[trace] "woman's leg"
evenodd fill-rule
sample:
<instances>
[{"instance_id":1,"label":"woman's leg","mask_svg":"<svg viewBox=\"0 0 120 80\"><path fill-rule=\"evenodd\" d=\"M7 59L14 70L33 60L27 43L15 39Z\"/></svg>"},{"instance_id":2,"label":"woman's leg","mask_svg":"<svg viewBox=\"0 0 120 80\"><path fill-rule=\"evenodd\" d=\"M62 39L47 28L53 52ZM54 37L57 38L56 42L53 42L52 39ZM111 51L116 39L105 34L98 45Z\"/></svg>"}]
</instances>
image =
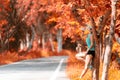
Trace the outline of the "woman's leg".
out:
<instances>
[{"instance_id":1,"label":"woman's leg","mask_svg":"<svg viewBox=\"0 0 120 80\"><path fill-rule=\"evenodd\" d=\"M86 55L85 62L85 66L80 76L81 79L85 74L87 72L89 64L90 63L92 59L92 55Z\"/></svg>"},{"instance_id":2,"label":"woman's leg","mask_svg":"<svg viewBox=\"0 0 120 80\"><path fill-rule=\"evenodd\" d=\"M78 53L74 56L79 60L81 60L85 61L86 54L85 53L81 54L82 53Z\"/></svg>"}]
</instances>

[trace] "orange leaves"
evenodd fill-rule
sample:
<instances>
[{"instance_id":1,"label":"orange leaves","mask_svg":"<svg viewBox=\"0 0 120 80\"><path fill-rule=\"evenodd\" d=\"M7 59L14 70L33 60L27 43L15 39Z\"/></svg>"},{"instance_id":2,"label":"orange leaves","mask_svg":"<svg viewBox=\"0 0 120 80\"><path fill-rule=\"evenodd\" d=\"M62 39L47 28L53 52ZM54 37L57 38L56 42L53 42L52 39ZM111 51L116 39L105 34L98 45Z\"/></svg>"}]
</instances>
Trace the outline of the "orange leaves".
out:
<instances>
[{"instance_id":1,"label":"orange leaves","mask_svg":"<svg viewBox=\"0 0 120 80\"><path fill-rule=\"evenodd\" d=\"M0 4L8 5L7 4L11 1L9 0L0 0Z\"/></svg>"},{"instance_id":2,"label":"orange leaves","mask_svg":"<svg viewBox=\"0 0 120 80\"><path fill-rule=\"evenodd\" d=\"M0 8L0 13L2 10L2 8Z\"/></svg>"},{"instance_id":3,"label":"orange leaves","mask_svg":"<svg viewBox=\"0 0 120 80\"><path fill-rule=\"evenodd\" d=\"M53 17L47 21L47 23L55 21L56 23L57 19L54 17Z\"/></svg>"},{"instance_id":4,"label":"orange leaves","mask_svg":"<svg viewBox=\"0 0 120 80\"><path fill-rule=\"evenodd\" d=\"M26 59L23 57L18 55L17 53L13 52L14 53L9 52L5 52L1 54L0 55L0 64L8 64L21 60Z\"/></svg>"},{"instance_id":5,"label":"orange leaves","mask_svg":"<svg viewBox=\"0 0 120 80\"><path fill-rule=\"evenodd\" d=\"M66 23L70 24L68 25L79 26L79 23L76 21L71 21Z\"/></svg>"},{"instance_id":6,"label":"orange leaves","mask_svg":"<svg viewBox=\"0 0 120 80\"><path fill-rule=\"evenodd\" d=\"M0 7L0 8L4 9L2 8L6 9L9 9L10 0L0 0L0 4L2 4Z\"/></svg>"},{"instance_id":7,"label":"orange leaves","mask_svg":"<svg viewBox=\"0 0 120 80\"><path fill-rule=\"evenodd\" d=\"M45 5L49 3L48 0L35 0L37 1L33 0L34 1L41 4L41 5Z\"/></svg>"},{"instance_id":8,"label":"orange leaves","mask_svg":"<svg viewBox=\"0 0 120 80\"><path fill-rule=\"evenodd\" d=\"M77 34L76 30L79 29L79 23L78 22L74 20L74 18L71 13L71 6L72 4L71 3L67 4L65 4L62 2L57 2L52 5L49 5L54 8L48 8L47 11L49 11L49 9L53 11L54 12L52 16L48 18L50 19L47 20L47 23L54 21L57 22L56 26L53 28L57 30L58 28L62 28L63 30L63 37L64 39L68 37L69 37L75 40L75 36L73 36Z\"/></svg>"},{"instance_id":9,"label":"orange leaves","mask_svg":"<svg viewBox=\"0 0 120 80\"><path fill-rule=\"evenodd\" d=\"M5 17L3 16L7 14L5 12L8 10L9 10L9 6L10 0L0 0L0 27L7 24L7 21L3 18ZM3 14L4 14L4 15L3 15Z\"/></svg>"},{"instance_id":10,"label":"orange leaves","mask_svg":"<svg viewBox=\"0 0 120 80\"><path fill-rule=\"evenodd\" d=\"M7 21L5 20L0 20L0 27L7 24Z\"/></svg>"},{"instance_id":11,"label":"orange leaves","mask_svg":"<svg viewBox=\"0 0 120 80\"><path fill-rule=\"evenodd\" d=\"M120 76L120 71L116 69L112 69L112 67L109 72L109 75L108 80L119 80Z\"/></svg>"},{"instance_id":12,"label":"orange leaves","mask_svg":"<svg viewBox=\"0 0 120 80\"><path fill-rule=\"evenodd\" d=\"M84 63L83 62L76 59L75 56L76 52L73 53L72 51L70 55L69 53L69 59L68 57L66 71L67 75L70 79L71 80L92 80L92 71L90 70L88 70L84 77L81 79L79 77L84 67ZM112 68L111 64L109 67L110 67L109 71L108 75L109 74L108 80L119 80L120 76L120 71L117 69ZM102 63L100 66L100 70L99 73L100 71L100 75L99 79L101 79L102 69Z\"/></svg>"},{"instance_id":13,"label":"orange leaves","mask_svg":"<svg viewBox=\"0 0 120 80\"><path fill-rule=\"evenodd\" d=\"M112 51L116 53L117 52L119 52L120 54L120 50L119 47L120 49L120 44L116 42L114 42L113 46Z\"/></svg>"},{"instance_id":14,"label":"orange leaves","mask_svg":"<svg viewBox=\"0 0 120 80\"><path fill-rule=\"evenodd\" d=\"M104 11L110 9L110 1L108 0L91 0L87 2L91 5L87 5L86 3L86 7L88 14L89 12L89 15L95 18L100 16L104 14L106 12Z\"/></svg>"},{"instance_id":15,"label":"orange leaves","mask_svg":"<svg viewBox=\"0 0 120 80\"><path fill-rule=\"evenodd\" d=\"M0 4L4 5L2 6L7 6L9 4L10 0L0 0Z\"/></svg>"},{"instance_id":16,"label":"orange leaves","mask_svg":"<svg viewBox=\"0 0 120 80\"><path fill-rule=\"evenodd\" d=\"M71 52L67 50L63 50L59 53L55 52L57 51L53 52L46 49L45 50L38 48L40 49L34 50L32 50L28 52L24 51L16 52L10 52L8 51L7 53L7 51L0 54L0 65L7 64L8 64L22 60L31 59L45 57L55 56L56 54L56 56L59 55L69 55Z\"/></svg>"},{"instance_id":17,"label":"orange leaves","mask_svg":"<svg viewBox=\"0 0 120 80\"><path fill-rule=\"evenodd\" d=\"M9 41L15 41L15 38L11 37L10 39L9 37Z\"/></svg>"}]
</instances>

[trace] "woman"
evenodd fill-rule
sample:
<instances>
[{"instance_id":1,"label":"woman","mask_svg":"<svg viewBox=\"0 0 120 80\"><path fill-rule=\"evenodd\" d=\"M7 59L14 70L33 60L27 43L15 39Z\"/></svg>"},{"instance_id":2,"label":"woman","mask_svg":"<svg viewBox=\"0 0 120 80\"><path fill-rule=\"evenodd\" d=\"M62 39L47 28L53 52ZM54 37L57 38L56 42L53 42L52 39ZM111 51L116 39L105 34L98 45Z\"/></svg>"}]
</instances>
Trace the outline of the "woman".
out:
<instances>
[{"instance_id":1,"label":"woman","mask_svg":"<svg viewBox=\"0 0 120 80\"><path fill-rule=\"evenodd\" d=\"M85 57L85 61L84 59L85 63L85 66L80 76L81 79L83 76L84 76L88 69L88 67L92 62L92 61L95 56L95 47L94 40L92 32L92 27L88 27L89 34L87 35L86 42L87 46L87 50L84 54L85 54L84 57ZM78 59L78 55L77 57L78 53L76 56L78 60L79 59L83 59L84 58L80 58L80 57L83 57L83 54L82 56L80 54L79 57Z\"/></svg>"}]
</instances>

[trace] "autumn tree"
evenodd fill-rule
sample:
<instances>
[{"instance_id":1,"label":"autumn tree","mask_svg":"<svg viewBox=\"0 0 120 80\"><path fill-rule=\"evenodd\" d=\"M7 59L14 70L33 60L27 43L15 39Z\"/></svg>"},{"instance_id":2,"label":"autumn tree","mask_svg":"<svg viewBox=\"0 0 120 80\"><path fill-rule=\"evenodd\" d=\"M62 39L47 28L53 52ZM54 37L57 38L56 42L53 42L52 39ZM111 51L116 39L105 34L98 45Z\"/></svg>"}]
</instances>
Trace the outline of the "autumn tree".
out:
<instances>
[{"instance_id":1,"label":"autumn tree","mask_svg":"<svg viewBox=\"0 0 120 80\"><path fill-rule=\"evenodd\" d=\"M6 21L6 24L2 25L1 24L1 28L3 28L3 31L0 32L2 32L2 36L1 41L2 39L2 43L1 46L2 44L2 49L14 49L18 50L18 49L20 45L20 39L23 40L25 40L26 36L26 32L27 34L30 30L30 29L27 24L24 20L25 14L21 14L22 11L19 11L17 4L17 1L15 0L6 0L8 1L1 0L1 3L5 3L6 4L2 4L1 7L2 11L1 9L1 13L0 15L1 15L3 20L1 21ZM8 45L10 47L5 47Z\"/></svg>"},{"instance_id":2,"label":"autumn tree","mask_svg":"<svg viewBox=\"0 0 120 80\"><path fill-rule=\"evenodd\" d=\"M112 41L114 36L115 30L116 20L116 16L117 12L116 14L117 9L116 11L117 0L111 0L111 10L112 8L111 18L110 31L109 35L107 37L108 43L107 41L106 48L105 56L103 68L106 68L103 70L102 79L103 80L108 80L108 72L110 61L112 50L113 42Z\"/></svg>"},{"instance_id":3,"label":"autumn tree","mask_svg":"<svg viewBox=\"0 0 120 80\"><path fill-rule=\"evenodd\" d=\"M6 47L5 45L10 44L9 41L12 41L11 45L15 45L15 46L19 47L21 43L21 40L26 47L26 45L30 46L35 38L36 38L40 39L40 43L41 41L44 49L45 48L44 44L45 44L46 33L48 35L49 39L51 42L50 44L52 44L52 40L51 34L57 35L57 33L60 33L60 37L62 34L62 38L63 42L60 41L60 44L64 43L67 38L70 38L72 42L75 42L79 39L85 41L83 34L85 29L87 25L91 25L93 27L93 31L96 45L96 56L95 60L96 62L94 65L95 68L93 72L94 73L93 80L99 80L99 74L100 58L102 54L107 47L106 42L105 44L106 37L109 33L109 30L112 37L113 37L114 31L115 30L110 27L110 25L113 26L112 21L110 17L112 17L111 13L112 9L111 4L113 3L109 0L5 0L7 1L1 0L0 3L2 4L0 7L0 34L1 45L5 46ZM119 3L115 6L117 6L117 12L116 17L117 21L114 23L114 27L118 34L119 32L120 34L120 9L120 3ZM111 38L110 43L112 42L113 38ZM111 47L112 49L112 45L108 45ZM30 44L25 44L28 43Z\"/></svg>"},{"instance_id":4,"label":"autumn tree","mask_svg":"<svg viewBox=\"0 0 120 80\"><path fill-rule=\"evenodd\" d=\"M96 53L97 51L95 61L97 62L94 64L95 70L94 68L93 80L99 80L99 74L100 58L100 54L102 53L99 53L103 51L101 51L102 49L102 47L101 47L103 44L102 38L103 34L109 34L107 33L106 33L106 29L110 28L108 27L110 24L110 18L111 8L110 6L111 2L107 0L103 1L91 0L93 1L89 0L90 1L86 0L82 0L82 4L80 6L76 5L74 7L74 13L75 13L74 15L76 18L81 24L82 25L84 26L85 24L81 22L84 21L84 23L86 19L87 21L85 22L91 21L90 22L90 24L93 28L93 30L95 38L96 46ZM83 10L84 14L85 12L86 14L81 16L79 13L78 15L78 10L76 9L80 9L79 11L82 12L81 10ZM87 14L87 17L90 17L88 18L86 18L86 17ZM102 9L106 9L106 11L104 10ZM118 25L120 24L118 23L117 23ZM112 30L111 27L110 30ZM111 54L110 52L109 54Z\"/></svg>"}]
</instances>

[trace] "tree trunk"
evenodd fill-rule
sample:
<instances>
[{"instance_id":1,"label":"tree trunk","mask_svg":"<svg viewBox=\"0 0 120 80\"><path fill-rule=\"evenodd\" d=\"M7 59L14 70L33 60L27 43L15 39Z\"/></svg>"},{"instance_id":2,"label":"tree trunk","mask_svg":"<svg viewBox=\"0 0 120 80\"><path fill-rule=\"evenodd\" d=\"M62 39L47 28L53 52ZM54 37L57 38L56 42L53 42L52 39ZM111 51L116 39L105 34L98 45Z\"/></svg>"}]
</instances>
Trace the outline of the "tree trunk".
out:
<instances>
[{"instance_id":1,"label":"tree trunk","mask_svg":"<svg viewBox=\"0 0 120 80\"><path fill-rule=\"evenodd\" d=\"M107 29L103 35L103 45L102 49L103 47L102 53L102 57L101 61L103 64L105 52L106 46L106 42L108 41L106 41Z\"/></svg>"},{"instance_id":2,"label":"tree trunk","mask_svg":"<svg viewBox=\"0 0 120 80\"><path fill-rule=\"evenodd\" d=\"M42 48L45 49L45 33L43 33L42 36Z\"/></svg>"},{"instance_id":3,"label":"tree trunk","mask_svg":"<svg viewBox=\"0 0 120 80\"><path fill-rule=\"evenodd\" d=\"M96 24L95 26L95 22L93 18L94 17L90 17L90 19L92 26L94 36L95 40L95 45L96 45L95 49L95 53L94 64L94 68L92 72L92 80L99 80L99 73L100 59L100 42L99 35L97 35L97 32L95 28Z\"/></svg>"},{"instance_id":4,"label":"tree trunk","mask_svg":"<svg viewBox=\"0 0 120 80\"><path fill-rule=\"evenodd\" d=\"M25 47L24 40L22 38L20 41L20 50L23 50Z\"/></svg>"},{"instance_id":5,"label":"tree trunk","mask_svg":"<svg viewBox=\"0 0 120 80\"><path fill-rule=\"evenodd\" d=\"M106 47L104 59L103 66L102 79L103 80L108 80L108 70L111 56L112 44L112 38L111 40L110 36L107 36L106 42L107 40L106 45Z\"/></svg>"},{"instance_id":6,"label":"tree trunk","mask_svg":"<svg viewBox=\"0 0 120 80\"><path fill-rule=\"evenodd\" d=\"M52 34L50 32L49 37L49 39L52 51L55 51L52 38Z\"/></svg>"},{"instance_id":7,"label":"tree trunk","mask_svg":"<svg viewBox=\"0 0 120 80\"><path fill-rule=\"evenodd\" d=\"M0 35L0 52L4 51L3 50L3 40L1 34Z\"/></svg>"},{"instance_id":8,"label":"tree trunk","mask_svg":"<svg viewBox=\"0 0 120 80\"><path fill-rule=\"evenodd\" d=\"M58 51L59 53L62 49L62 29L59 29L57 35L58 47Z\"/></svg>"},{"instance_id":9,"label":"tree trunk","mask_svg":"<svg viewBox=\"0 0 120 80\"><path fill-rule=\"evenodd\" d=\"M27 48L29 48L30 42L30 36L27 32L26 35L26 44Z\"/></svg>"},{"instance_id":10,"label":"tree trunk","mask_svg":"<svg viewBox=\"0 0 120 80\"><path fill-rule=\"evenodd\" d=\"M97 42L96 43L96 50L95 48L96 52L95 51L96 55L95 53L94 63L94 68L92 72L92 80L99 80L99 71L100 59L100 45L99 41Z\"/></svg>"},{"instance_id":11,"label":"tree trunk","mask_svg":"<svg viewBox=\"0 0 120 80\"><path fill-rule=\"evenodd\" d=\"M29 46L28 50L32 48L33 43L35 36L36 32L35 34L35 30L33 26L31 26L31 31L32 29L31 36Z\"/></svg>"},{"instance_id":12,"label":"tree trunk","mask_svg":"<svg viewBox=\"0 0 120 80\"><path fill-rule=\"evenodd\" d=\"M103 33L100 37L100 62L102 60L102 56L103 48L103 42L102 37L103 39Z\"/></svg>"},{"instance_id":13,"label":"tree trunk","mask_svg":"<svg viewBox=\"0 0 120 80\"><path fill-rule=\"evenodd\" d=\"M106 48L105 52L105 56L103 66L102 79L103 80L108 80L108 73L109 69L108 71L109 67L110 61L112 49L113 42L112 41L113 39L114 29L116 21L116 6L117 0L111 0L112 5L111 3L112 10L111 19L110 33L107 37Z\"/></svg>"}]
</instances>

